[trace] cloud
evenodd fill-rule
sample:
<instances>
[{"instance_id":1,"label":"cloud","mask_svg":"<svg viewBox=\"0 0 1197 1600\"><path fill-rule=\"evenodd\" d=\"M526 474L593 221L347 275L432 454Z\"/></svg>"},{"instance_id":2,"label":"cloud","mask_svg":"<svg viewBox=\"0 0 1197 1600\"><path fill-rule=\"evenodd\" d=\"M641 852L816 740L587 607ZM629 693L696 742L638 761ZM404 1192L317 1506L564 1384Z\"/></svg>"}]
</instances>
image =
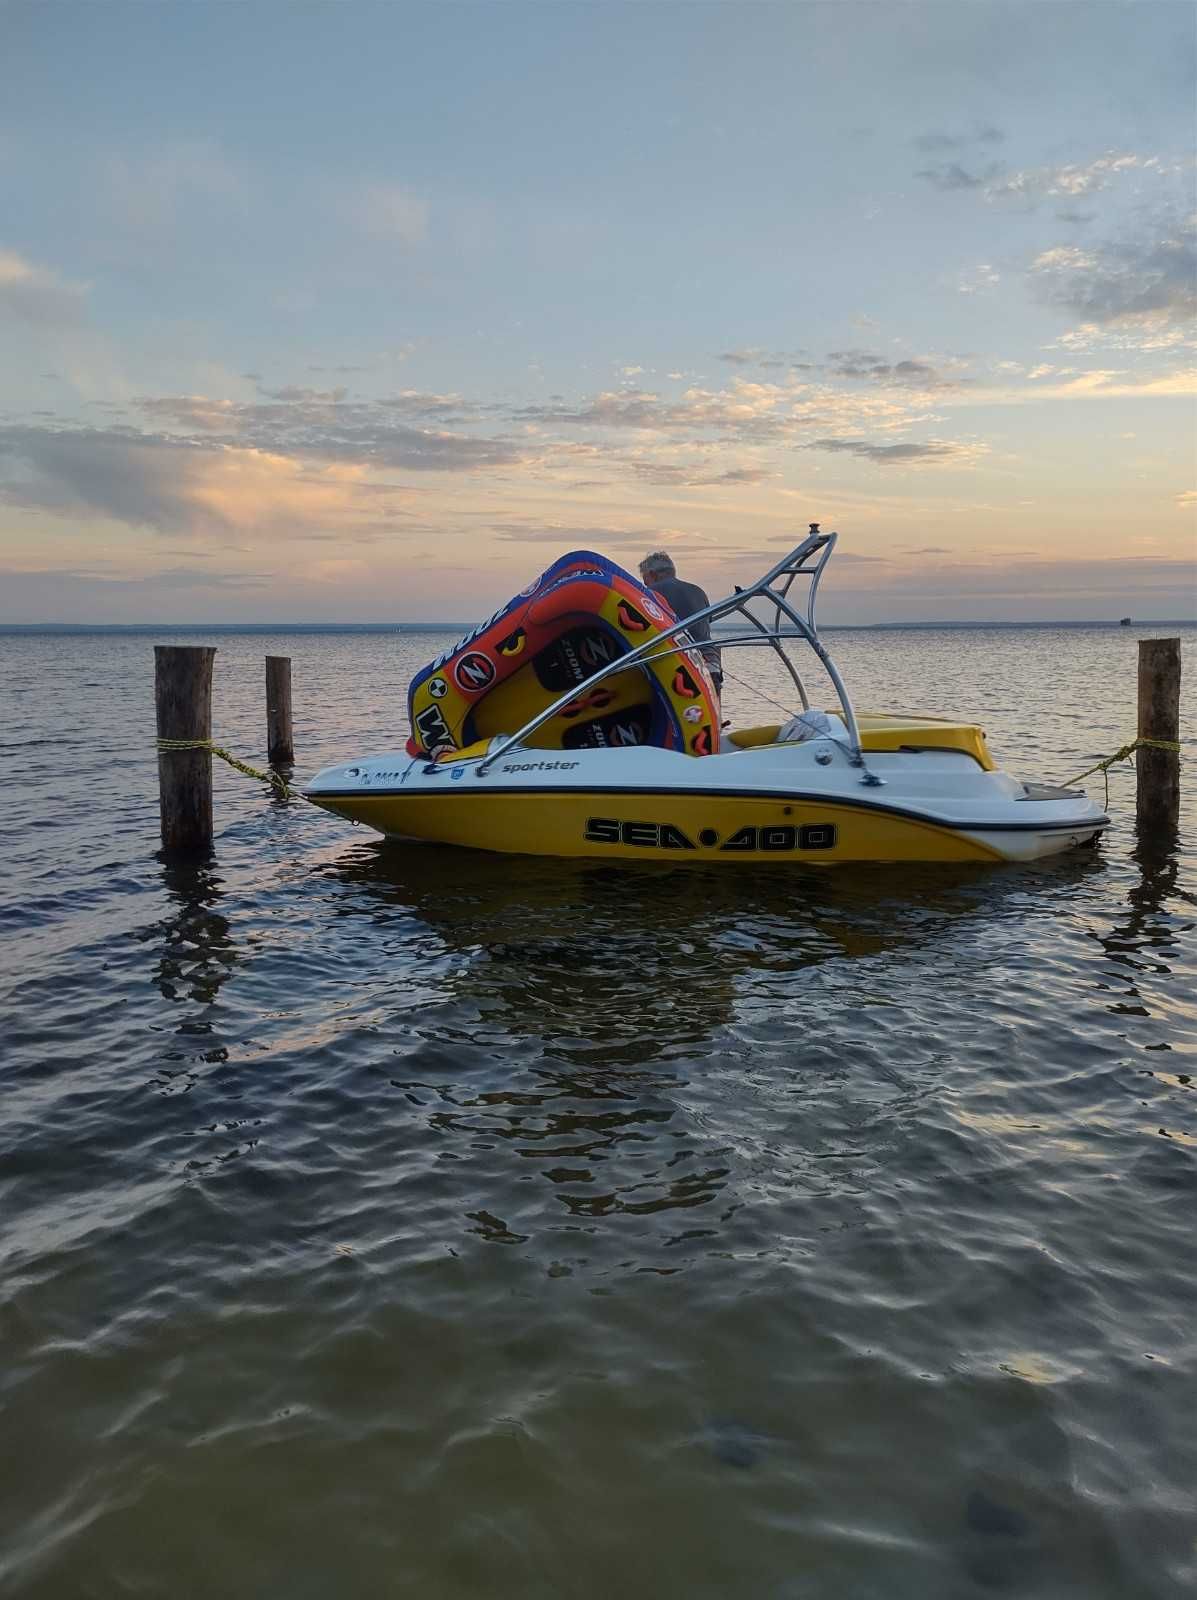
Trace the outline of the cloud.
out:
<instances>
[{"instance_id":1,"label":"cloud","mask_svg":"<svg viewBox=\"0 0 1197 1600\"><path fill-rule=\"evenodd\" d=\"M140 399L136 403L138 409L157 421L192 431L227 434L236 431L242 406L228 399L212 399L202 396L166 396Z\"/></svg>"},{"instance_id":2,"label":"cloud","mask_svg":"<svg viewBox=\"0 0 1197 1600\"><path fill-rule=\"evenodd\" d=\"M472 406L458 397L410 392L376 402L350 401L342 389L327 391L284 388L266 392L261 402L242 402L193 396L166 396L140 399L137 408L157 421L207 436L207 440L283 454L418 471L466 471L512 465L528 459L530 449L511 440L452 432L444 424L451 420L466 420L487 408ZM441 425L421 428L410 424L422 418Z\"/></svg>"},{"instance_id":3,"label":"cloud","mask_svg":"<svg viewBox=\"0 0 1197 1600\"><path fill-rule=\"evenodd\" d=\"M443 423L472 421L494 412L499 408L468 401L459 394L440 394L409 389L378 400L377 404L393 414L419 419L437 420Z\"/></svg>"},{"instance_id":4,"label":"cloud","mask_svg":"<svg viewBox=\"0 0 1197 1600\"><path fill-rule=\"evenodd\" d=\"M903 394L951 384L926 361L891 362L860 352L837 352L836 373L864 377L865 393L803 382L755 382L739 376L720 390L695 386L668 398L645 389L622 389L571 402L562 396L518 408L411 389L376 400L356 398L345 388L279 384L248 400L192 394L142 396L129 404L141 427L119 418L93 427L49 419L0 427L0 501L64 519L106 520L188 537L378 538L396 515L410 528L412 483L386 482L387 473L464 475L517 470L525 493L561 494L560 471L574 479L593 462L606 486L622 477L668 488L734 493L777 477L778 466L756 450L810 444L881 464L908 465L936 460L968 461L976 450L940 439L918 444L884 437L928 418ZM568 437L577 428L599 432L594 443Z\"/></svg>"},{"instance_id":5,"label":"cloud","mask_svg":"<svg viewBox=\"0 0 1197 1600\"><path fill-rule=\"evenodd\" d=\"M1106 190L1123 177L1134 172L1164 176L1170 171L1158 157L1144 157L1133 153L1109 151L1086 164L1069 163L1010 171L999 161L971 170L952 160L918 170L914 175L942 191L980 191L989 203L1017 202L1032 210L1045 200L1074 200ZM1073 211L1061 214L1064 221L1088 221L1090 215ZM947 150L949 144L922 147Z\"/></svg>"},{"instance_id":6,"label":"cloud","mask_svg":"<svg viewBox=\"0 0 1197 1600\"><path fill-rule=\"evenodd\" d=\"M148 588L230 590L258 588L276 581L276 574L247 572L218 572L210 569L179 567L161 569L133 577L123 573L94 567L78 569L18 568L0 568L0 578L7 584L45 585L60 594L62 587L83 586L87 593L98 583L109 589L139 590Z\"/></svg>"},{"instance_id":7,"label":"cloud","mask_svg":"<svg viewBox=\"0 0 1197 1600\"><path fill-rule=\"evenodd\" d=\"M404 248L413 249L423 243L427 236L429 212L427 201L405 186L391 182L377 182L365 181L352 186L339 196L339 209L346 221L358 231L370 237L393 240Z\"/></svg>"},{"instance_id":8,"label":"cloud","mask_svg":"<svg viewBox=\"0 0 1197 1600\"><path fill-rule=\"evenodd\" d=\"M1177 505L1183 509L1191 507L1197 507L1197 489L1180 492L1175 498Z\"/></svg>"},{"instance_id":9,"label":"cloud","mask_svg":"<svg viewBox=\"0 0 1197 1600\"><path fill-rule=\"evenodd\" d=\"M1029 268L1031 282L1046 301L1083 317L1087 323L1102 325L1147 317L1172 322L1187 321L1197 313L1197 225L1191 220L1158 219L1153 225L1123 239L1086 247L1057 246L1038 255Z\"/></svg>"},{"instance_id":10,"label":"cloud","mask_svg":"<svg viewBox=\"0 0 1197 1600\"><path fill-rule=\"evenodd\" d=\"M880 384L922 390L957 386L961 380L947 376L925 359L910 358L895 362L864 350L832 351L823 361L801 360L794 354L767 351L762 347L748 347L722 353L717 359L736 365L754 365L764 369L788 368L791 374L805 374L826 379L867 380ZM983 265L976 273L987 275L986 284L998 282L998 273ZM742 386L747 380L737 380Z\"/></svg>"},{"instance_id":11,"label":"cloud","mask_svg":"<svg viewBox=\"0 0 1197 1600\"><path fill-rule=\"evenodd\" d=\"M109 519L170 534L203 535L241 533L308 538L330 537L330 524L350 520L376 532L382 529L379 487L366 481L362 467L340 465L315 467L262 451L139 434L134 430L41 429L15 426L0 429L0 460L16 468L0 486L0 499L9 504L75 518Z\"/></svg>"},{"instance_id":12,"label":"cloud","mask_svg":"<svg viewBox=\"0 0 1197 1600\"><path fill-rule=\"evenodd\" d=\"M207 589L233 590L261 587L276 581L273 573L215 572L200 568L177 567L160 570L142 581L167 588L182 589L202 588Z\"/></svg>"},{"instance_id":13,"label":"cloud","mask_svg":"<svg viewBox=\"0 0 1197 1600\"><path fill-rule=\"evenodd\" d=\"M1123 558L1003 559L992 562L939 561L888 573L883 596L910 594L933 601L983 601L990 604L989 615L1009 616L1012 608L1025 612L1028 607L1048 615L1085 615L1076 609L1077 601L1112 606L1132 594L1174 616L1179 596L1187 597L1191 590L1191 561L1136 556ZM850 578L840 588L866 592ZM862 579L871 580L871 574L861 573Z\"/></svg>"},{"instance_id":14,"label":"cloud","mask_svg":"<svg viewBox=\"0 0 1197 1600\"><path fill-rule=\"evenodd\" d=\"M991 164L978 172L970 172L957 163L953 162L916 171L915 177L922 179L941 191L984 190L1003 169L1001 164Z\"/></svg>"},{"instance_id":15,"label":"cloud","mask_svg":"<svg viewBox=\"0 0 1197 1600\"><path fill-rule=\"evenodd\" d=\"M662 486L707 487L750 485L766 481L777 475L771 469L752 467L729 468L722 471L713 471L705 461L698 463L679 463L634 456L626 459L626 464L636 476L645 481Z\"/></svg>"},{"instance_id":16,"label":"cloud","mask_svg":"<svg viewBox=\"0 0 1197 1600\"><path fill-rule=\"evenodd\" d=\"M994 287L1000 282L1000 273L988 263L981 263L960 274L956 281L957 291L963 294L972 295Z\"/></svg>"},{"instance_id":17,"label":"cloud","mask_svg":"<svg viewBox=\"0 0 1197 1600\"><path fill-rule=\"evenodd\" d=\"M706 481L713 485L756 484L767 480L776 475L765 468L734 468L726 471Z\"/></svg>"},{"instance_id":18,"label":"cloud","mask_svg":"<svg viewBox=\"0 0 1197 1600\"><path fill-rule=\"evenodd\" d=\"M281 582L294 577L293 567L286 575L256 571L232 572L183 565L155 568L141 555L125 563L82 563L54 568L43 565L0 567L0 620L4 623L70 622L97 623L108 621L138 624L172 615L181 620L197 615L228 615L243 606L242 614L251 617L265 604L276 604Z\"/></svg>"},{"instance_id":19,"label":"cloud","mask_svg":"<svg viewBox=\"0 0 1197 1600\"><path fill-rule=\"evenodd\" d=\"M855 379L863 379L877 383L923 390L959 387L959 381L945 376L926 361L915 359L905 359L891 364L885 358L862 351L830 352L825 370L834 376Z\"/></svg>"},{"instance_id":20,"label":"cloud","mask_svg":"<svg viewBox=\"0 0 1197 1600\"><path fill-rule=\"evenodd\" d=\"M1074 368L1060 368L1055 374L1055 381L1048 383L1041 381L1012 388L979 389L975 393L976 404L985 405L1017 405L1048 400L1113 399L1191 396L1197 394L1197 370L1179 370L1160 373L1146 371L1137 373L1111 369L1093 369L1079 372Z\"/></svg>"},{"instance_id":21,"label":"cloud","mask_svg":"<svg viewBox=\"0 0 1197 1600\"><path fill-rule=\"evenodd\" d=\"M773 369L787 368L810 371L816 370L812 364L798 359L807 352L770 351L764 347L744 347L719 353L716 359L734 366L756 366Z\"/></svg>"},{"instance_id":22,"label":"cloud","mask_svg":"<svg viewBox=\"0 0 1197 1600\"><path fill-rule=\"evenodd\" d=\"M1121 175L1136 170L1156 170L1162 166L1157 157L1145 158L1129 153L1108 152L1086 165L1068 164L1017 171L987 185L987 198L993 200L1017 199L1034 202L1044 198L1075 198L1105 190Z\"/></svg>"},{"instance_id":23,"label":"cloud","mask_svg":"<svg viewBox=\"0 0 1197 1600\"><path fill-rule=\"evenodd\" d=\"M837 453L848 453L880 465L909 465L951 461L970 461L976 455L976 448L949 441L934 440L923 443L908 442L890 445L879 445L858 439L824 438L812 441L809 448Z\"/></svg>"},{"instance_id":24,"label":"cloud","mask_svg":"<svg viewBox=\"0 0 1197 1600\"><path fill-rule=\"evenodd\" d=\"M0 310L22 321L45 326L69 327L80 324L84 319L87 290L85 286L69 282L50 269L33 263L12 251L0 249Z\"/></svg>"},{"instance_id":25,"label":"cloud","mask_svg":"<svg viewBox=\"0 0 1197 1600\"><path fill-rule=\"evenodd\" d=\"M261 393L267 398L285 402L317 403L324 405L336 404L345 399L349 391L344 387L321 391L316 389L293 386L287 386L277 390L262 389Z\"/></svg>"},{"instance_id":26,"label":"cloud","mask_svg":"<svg viewBox=\"0 0 1197 1600\"><path fill-rule=\"evenodd\" d=\"M801 442L813 428L905 427L922 416L901 391L927 388L924 375L899 373L891 384L876 383L863 393L851 393L834 386L795 382L785 383L755 382L738 377L726 388L714 390L693 386L674 399L644 390L606 391L579 405L553 400L513 410L511 419L544 427L573 427L662 435L682 444L705 439L721 444L759 444Z\"/></svg>"},{"instance_id":27,"label":"cloud","mask_svg":"<svg viewBox=\"0 0 1197 1600\"><path fill-rule=\"evenodd\" d=\"M547 543L556 546L558 550L575 549L590 549L599 552L612 548L637 548L647 552L654 540L663 536L657 529L621 529L604 526L572 526L560 523L529 520L515 520L489 524L491 531L502 541L524 544Z\"/></svg>"},{"instance_id":28,"label":"cloud","mask_svg":"<svg viewBox=\"0 0 1197 1600\"><path fill-rule=\"evenodd\" d=\"M952 134L939 131L932 131L921 135L912 140L915 147L928 153L932 152L961 149L974 144L994 144L1003 142L1005 135L1001 130L991 125L986 125L969 134Z\"/></svg>"},{"instance_id":29,"label":"cloud","mask_svg":"<svg viewBox=\"0 0 1197 1600\"><path fill-rule=\"evenodd\" d=\"M1168 313L1149 313L1115 324L1083 323L1058 336L1046 349L1060 348L1073 352L1086 352L1099 349L1120 349L1138 353L1179 352L1197 347L1197 335L1183 324L1174 327Z\"/></svg>"},{"instance_id":30,"label":"cloud","mask_svg":"<svg viewBox=\"0 0 1197 1600\"><path fill-rule=\"evenodd\" d=\"M249 184L243 172L211 139L167 141L146 152L109 154L98 163L97 199L108 221L145 241L174 242L180 225L210 210L245 212L249 199Z\"/></svg>"}]
</instances>

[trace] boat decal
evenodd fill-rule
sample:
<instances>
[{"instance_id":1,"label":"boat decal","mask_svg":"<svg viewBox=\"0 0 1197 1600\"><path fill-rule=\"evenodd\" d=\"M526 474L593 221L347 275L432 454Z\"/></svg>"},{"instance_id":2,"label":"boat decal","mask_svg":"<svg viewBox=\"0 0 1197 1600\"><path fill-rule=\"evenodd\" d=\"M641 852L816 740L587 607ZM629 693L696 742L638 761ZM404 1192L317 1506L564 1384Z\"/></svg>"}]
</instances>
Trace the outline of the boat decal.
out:
<instances>
[{"instance_id":1,"label":"boat decal","mask_svg":"<svg viewBox=\"0 0 1197 1600\"><path fill-rule=\"evenodd\" d=\"M534 762L506 765L498 769L502 773L521 773L535 771L570 770L576 768L580 763L576 761L548 760L542 760Z\"/></svg>"},{"instance_id":2,"label":"boat decal","mask_svg":"<svg viewBox=\"0 0 1197 1600\"><path fill-rule=\"evenodd\" d=\"M417 714L415 722L423 744L430 754L435 755L439 750L455 748L450 729L439 707L433 704L426 707Z\"/></svg>"},{"instance_id":3,"label":"boat decal","mask_svg":"<svg viewBox=\"0 0 1197 1600\"><path fill-rule=\"evenodd\" d=\"M639 705L598 716L584 723L574 724L566 728L562 736L562 746L567 749L621 748L647 745L651 729L651 711L647 706Z\"/></svg>"},{"instance_id":4,"label":"boat decal","mask_svg":"<svg viewBox=\"0 0 1197 1600\"><path fill-rule=\"evenodd\" d=\"M496 674L495 665L488 656L479 651L469 651L454 666L453 675L460 688L467 693L477 693L486 688L493 682Z\"/></svg>"},{"instance_id":5,"label":"boat decal","mask_svg":"<svg viewBox=\"0 0 1197 1600\"><path fill-rule=\"evenodd\" d=\"M534 657L534 669L539 683L547 690L561 692L588 679L600 668L608 665L626 651L622 641L603 633L599 628L582 627L572 629L560 635Z\"/></svg>"},{"instance_id":6,"label":"boat decal","mask_svg":"<svg viewBox=\"0 0 1197 1600\"><path fill-rule=\"evenodd\" d=\"M741 826L724 840L716 829L705 827L698 831L698 843L708 849L717 848L722 852L781 852L830 849L836 845L837 831L835 825L830 822L798 826L788 825ZM692 850L698 847L680 826L674 824L591 816L586 823L582 838L588 842L674 850Z\"/></svg>"},{"instance_id":7,"label":"boat decal","mask_svg":"<svg viewBox=\"0 0 1197 1600\"><path fill-rule=\"evenodd\" d=\"M677 825L635 821L623 821L611 818L589 818L582 838L590 842L628 845L651 848L695 850L697 846Z\"/></svg>"}]
</instances>

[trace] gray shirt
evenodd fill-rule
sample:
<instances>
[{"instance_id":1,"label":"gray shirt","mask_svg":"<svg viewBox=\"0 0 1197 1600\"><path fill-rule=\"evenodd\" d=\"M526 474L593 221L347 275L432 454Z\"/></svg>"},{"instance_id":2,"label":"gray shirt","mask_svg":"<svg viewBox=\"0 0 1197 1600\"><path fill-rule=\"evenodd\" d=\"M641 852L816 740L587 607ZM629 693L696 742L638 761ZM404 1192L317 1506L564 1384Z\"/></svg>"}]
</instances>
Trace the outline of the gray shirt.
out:
<instances>
[{"instance_id":1,"label":"gray shirt","mask_svg":"<svg viewBox=\"0 0 1197 1600\"><path fill-rule=\"evenodd\" d=\"M673 610L679 620L708 607L710 602L704 590L697 585L672 577L663 577L648 586L663 597ZM708 643L701 653L709 670L714 673L721 673L721 655L719 647ZM709 641L711 637L709 622L705 619L691 625L689 631L696 642Z\"/></svg>"}]
</instances>

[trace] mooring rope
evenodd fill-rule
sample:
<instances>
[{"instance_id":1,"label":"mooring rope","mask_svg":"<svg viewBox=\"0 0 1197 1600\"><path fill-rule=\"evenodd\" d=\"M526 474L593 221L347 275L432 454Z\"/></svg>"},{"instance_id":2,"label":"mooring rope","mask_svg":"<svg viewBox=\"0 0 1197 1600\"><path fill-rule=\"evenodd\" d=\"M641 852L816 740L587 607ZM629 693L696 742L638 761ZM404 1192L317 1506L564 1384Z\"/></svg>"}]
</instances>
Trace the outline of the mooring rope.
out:
<instances>
[{"instance_id":1,"label":"mooring rope","mask_svg":"<svg viewBox=\"0 0 1197 1600\"><path fill-rule=\"evenodd\" d=\"M185 740L157 738L156 745L159 752L182 751L204 751L224 761L236 770L270 786L281 799L298 798L298 792L290 787L278 772L261 770L243 762L226 749L209 740Z\"/></svg>"},{"instance_id":2,"label":"mooring rope","mask_svg":"<svg viewBox=\"0 0 1197 1600\"><path fill-rule=\"evenodd\" d=\"M282 799L299 798L299 792L291 788L278 771L258 769L242 761L226 749L210 740L185 740L157 738L156 745L158 752L185 751L204 751L222 760L236 770L269 786ZM1101 772L1105 783L1105 805L1109 805L1109 770L1118 763L1129 758L1139 749L1158 749L1179 754L1182 748L1179 741L1137 737L1110 756L1065 782L1062 787L1071 788L1097 772Z\"/></svg>"},{"instance_id":3,"label":"mooring rope","mask_svg":"<svg viewBox=\"0 0 1197 1600\"><path fill-rule=\"evenodd\" d=\"M1121 761L1126 760L1138 750L1143 748L1164 750L1179 754L1182 748L1179 741L1137 737L1107 758L1095 764L1067 782L1062 787L1071 788L1093 774L1100 771L1103 776L1105 787L1105 806L1109 804L1109 769Z\"/></svg>"}]
</instances>

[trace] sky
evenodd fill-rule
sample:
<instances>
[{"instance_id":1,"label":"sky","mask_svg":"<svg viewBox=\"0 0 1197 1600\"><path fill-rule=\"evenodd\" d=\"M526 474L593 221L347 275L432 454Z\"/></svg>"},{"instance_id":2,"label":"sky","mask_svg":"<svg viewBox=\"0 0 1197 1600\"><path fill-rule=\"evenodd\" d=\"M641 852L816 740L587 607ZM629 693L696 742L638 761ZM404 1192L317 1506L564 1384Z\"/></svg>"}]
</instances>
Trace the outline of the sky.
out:
<instances>
[{"instance_id":1,"label":"sky","mask_svg":"<svg viewBox=\"0 0 1197 1600\"><path fill-rule=\"evenodd\" d=\"M1197 9L1187 3L653 3L364 3L0 3L0 622L469 621L490 613L566 550L592 548L630 567L659 547L714 597L758 576L817 522L841 535L820 596L824 621L1174 619L1197 615Z\"/></svg>"}]
</instances>

